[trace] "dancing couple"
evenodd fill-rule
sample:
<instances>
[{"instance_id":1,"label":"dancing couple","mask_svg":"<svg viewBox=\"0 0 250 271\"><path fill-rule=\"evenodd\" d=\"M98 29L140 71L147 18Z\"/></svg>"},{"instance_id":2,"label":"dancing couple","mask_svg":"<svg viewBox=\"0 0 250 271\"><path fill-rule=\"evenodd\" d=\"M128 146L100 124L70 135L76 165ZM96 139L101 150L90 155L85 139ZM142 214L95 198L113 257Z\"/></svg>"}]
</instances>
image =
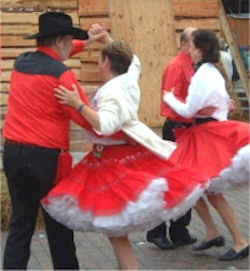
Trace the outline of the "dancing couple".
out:
<instances>
[{"instance_id":1,"label":"dancing couple","mask_svg":"<svg viewBox=\"0 0 250 271\"><path fill-rule=\"evenodd\" d=\"M12 218L4 256L4 269L26 269L30 251L30 245L40 201L45 209L44 213L50 248L55 269L80 269L75 254L72 230L98 232L106 233L113 247L121 269L138 269L138 264L128 238L130 232L148 230L164 221L178 218L193 206L207 191L222 192L226 186L247 182L249 171L247 160L249 156L248 133L249 127L246 123L226 121L229 105L222 78L213 67L215 58L206 57L212 50L203 49L204 37L208 45L213 44L214 39L210 40L210 32L202 31L194 32L194 57L199 54L202 65L193 77L187 100L185 104L177 100L172 93L166 93L165 101L179 114L191 118L202 108L216 104L217 111L203 122L198 115L190 127L177 138L178 147L172 142L163 140L137 118L140 101L140 89L138 83L140 78L141 66L140 61L124 43L112 40L108 33L98 25L93 25L88 32L73 27L70 17L62 13L47 12L39 17L39 34L31 37L37 39L39 46L36 52L23 54L17 59L12 77L9 107L4 130L5 141L4 158L4 169L6 173L13 206ZM62 62L71 55L82 50L93 41L104 43L98 66L104 82L90 103L85 92L78 84L73 73ZM69 122L71 118L86 130L89 139L95 146L71 171L68 151ZM206 154L208 141L210 146L214 145L222 155L214 157L208 167L205 155L210 159L211 151ZM232 248L234 254L248 254L248 243L243 239L241 246ZM213 85L199 86L207 71L218 81L218 86L212 78ZM242 175L235 183L231 173L239 174L239 170ZM225 97L221 108L217 98ZM73 38L87 40L83 42L73 42ZM195 148L197 142L204 152ZM218 131L214 136L214 125ZM210 142L212 135L217 139ZM218 93L219 87L222 94Z\"/></svg>"}]
</instances>

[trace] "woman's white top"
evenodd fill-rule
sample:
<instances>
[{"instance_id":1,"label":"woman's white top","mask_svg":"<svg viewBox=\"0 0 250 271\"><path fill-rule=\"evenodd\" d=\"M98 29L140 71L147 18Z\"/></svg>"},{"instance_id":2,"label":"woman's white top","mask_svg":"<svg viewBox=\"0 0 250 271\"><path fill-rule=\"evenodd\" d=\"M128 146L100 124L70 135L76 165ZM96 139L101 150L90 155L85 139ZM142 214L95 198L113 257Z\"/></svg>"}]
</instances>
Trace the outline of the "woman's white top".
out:
<instances>
[{"instance_id":1,"label":"woman's white top","mask_svg":"<svg viewBox=\"0 0 250 271\"><path fill-rule=\"evenodd\" d=\"M140 88L138 84L141 71L141 65L137 56L134 56L127 73L117 76L104 84L97 92L93 99L93 106L98 113L100 124L100 129L97 133L108 136L113 134L121 130L136 141L162 158L168 158L176 148L176 144L174 142L163 140L157 135L147 126L138 120L138 113L140 102ZM116 144L110 138L106 138L106 142L111 142L111 145Z\"/></svg>"},{"instance_id":2,"label":"woman's white top","mask_svg":"<svg viewBox=\"0 0 250 271\"><path fill-rule=\"evenodd\" d=\"M164 96L164 101L174 110L180 115L186 118L198 117L201 118L208 117L212 117L220 121L226 120L229 112L230 98L226 90L225 81L223 77L219 71L214 65L209 63L205 63L199 68L192 78L188 91L188 95L185 103L181 102L174 96L172 92L167 92ZM215 111L212 115L208 116L202 116L197 114L198 110L211 106L217 107Z\"/></svg>"}]
</instances>

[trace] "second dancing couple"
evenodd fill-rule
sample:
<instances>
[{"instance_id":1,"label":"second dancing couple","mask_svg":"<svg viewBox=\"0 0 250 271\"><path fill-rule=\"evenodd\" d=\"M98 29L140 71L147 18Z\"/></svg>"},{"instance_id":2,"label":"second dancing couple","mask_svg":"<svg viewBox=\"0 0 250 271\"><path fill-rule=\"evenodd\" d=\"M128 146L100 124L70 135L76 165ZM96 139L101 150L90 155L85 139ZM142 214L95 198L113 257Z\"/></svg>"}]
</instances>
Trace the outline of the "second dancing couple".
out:
<instances>
[{"instance_id":1,"label":"second dancing couple","mask_svg":"<svg viewBox=\"0 0 250 271\"><path fill-rule=\"evenodd\" d=\"M138 264L128 239L129 232L148 230L164 221L177 218L193 207L206 191L221 192L228 186L247 182L249 171L247 160L250 156L249 137L248 139L249 125L245 123L226 121L229 108L229 99L223 79L213 65L217 60L217 39L210 31L194 31L193 56L201 66L192 80L187 100L185 104L177 100L172 93L166 93L165 100L177 113L188 118L192 117L202 108L208 106L216 106L217 110L208 118L196 117L191 127L177 138L178 148L171 142L163 140L152 132L148 127L138 120L138 112L140 101L140 89L138 84L141 70L140 61L127 46L120 42L113 41L105 31L100 41L107 43L100 55L99 68L105 83L97 92L90 105L85 93L84 101L80 98L79 89L75 85L68 89L62 86L55 89L55 95L61 103L69 106L80 112L89 124L85 128L94 147L73 169L67 176L60 180L42 201L44 207L50 215L63 224L74 230L100 232L107 234L116 254L122 269L138 269ZM249 252L248 243L243 239L240 247L236 247L225 254L224 259L230 254L243 256ZM204 221L208 216L201 200L198 205L199 213ZM222 196L212 196L214 205L225 201ZM209 78L210 84L202 84L204 78Z\"/></svg>"}]
</instances>

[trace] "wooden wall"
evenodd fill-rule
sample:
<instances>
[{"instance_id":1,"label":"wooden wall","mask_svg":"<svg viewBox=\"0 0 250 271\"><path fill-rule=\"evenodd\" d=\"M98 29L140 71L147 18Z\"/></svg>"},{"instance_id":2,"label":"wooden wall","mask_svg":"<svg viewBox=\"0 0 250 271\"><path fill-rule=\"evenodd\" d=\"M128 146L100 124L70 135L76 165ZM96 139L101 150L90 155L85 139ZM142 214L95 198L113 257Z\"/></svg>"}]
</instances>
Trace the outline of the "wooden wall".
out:
<instances>
[{"instance_id":1,"label":"wooden wall","mask_svg":"<svg viewBox=\"0 0 250 271\"><path fill-rule=\"evenodd\" d=\"M250 46L250 38L249 34L250 24L250 19L244 18L233 18L229 16L227 16L229 23L235 38L237 42L240 46Z\"/></svg>"},{"instance_id":2,"label":"wooden wall","mask_svg":"<svg viewBox=\"0 0 250 271\"><path fill-rule=\"evenodd\" d=\"M2 2L0 6L1 10L0 18L1 36L1 68L0 91L0 129L2 130L4 119L7 109L7 104L11 72L16 57L20 54L26 51L35 50L35 41L23 39L24 35L38 32L38 16L43 12L48 10L55 11L63 11L72 16L74 24L83 28L88 28L91 23L98 22L105 22L108 26L108 1L104 0L100 1L90 0L19 0L1 0ZM71 59L65 62L69 66L73 69L76 74L78 79L85 87L89 94L93 93L99 84L99 76L97 70L98 52L101 46L93 45L90 49L83 53L75 56ZM73 125L73 129L77 127Z\"/></svg>"},{"instance_id":3,"label":"wooden wall","mask_svg":"<svg viewBox=\"0 0 250 271\"><path fill-rule=\"evenodd\" d=\"M102 24L109 30L111 30L111 27L109 13L109 0L95 1L97 0L79 0L79 19L81 28L88 30L92 24L97 23ZM97 66L101 45L97 43L92 44L86 51L79 55L81 63L81 67L79 80L82 82L89 92L93 92L96 88L96 87L100 85L100 76L98 72Z\"/></svg>"},{"instance_id":4,"label":"wooden wall","mask_svg":"<svg viewBox=\"0 0 250 271\"><path fill-rule=\"evenodd\" d=\"M129 44L142 61L142 74L140 82L141 90L141 96L140 119L152 127L162 126L163 118L160 117L160 93L162 72L166 64L172 58L176 55L177 50L175 40L174 23L171 2L164 0L151 1L139 0L128 0L124 1L110 0L110 6L112 25L112 32L114 37L124 40Z\"/></svg>"},{"instance_id":5,"label":"wooden wall","mask_svg":"<svg viewBox=\"0 0 250 271\"><path fill-rule=\"evenodd\" d=\"M180 33L187 27L193 27L202 29L206 29L216 31L219 35L221 28L219 18L219 11L220 9L219 0L172 0L173 7L174 11L175 20L176 42L179 48Z\"/></svg>"},{"instance_id":6,"label":"wooden wall","mask_svg":"<svg viewBox=\"0 0 250 271\"><path fill-rule=\"evenodd\" d=\"M35 49L35 44L33 40L24 40L23 36L37 31L38 14L49 9L64 11L71 15L75 24L87 29L93 23L103 23L111 31L114 38L126 40L139 55L143 65L143 76L141 81L142 93L142 105L140 111L140 118L151 126L162 126L163 119L159 117L160 93L160 83L163 68L176 53L180 33L185 27L192 26L214 30L219 33L220 27L218 16L219 11L218 0L139 0L135 1L131 0L121 1L111 0L1 0L1 19L0 23L2 52L0 91L1 99L0 106L1 112L0 119L0 129L2 128L4 115L7 109L7 101L9 88L10 76L16 56L25 51ZM100 45L96 44L89 49L66 62L75 72L79 80L86 88L89 94L93 93L100 84L100 79L97 68L97 63L100 49Z\"/></svg>"},{"instance_id":7,"label":"wooden wall","mask_svg":"<svg viewBox=\"0 0 250 271\"><path fill-rule=\"evenodd\" d=\"M171 38L171 26L173 29L173 17L169 17L171 1L160 0L159 2L153 0L147 1L148 5L139 4L140 10L133 8L134 1L129 2L130 10L134 10L131 14L134 18L130 21L127 16L127 21L123 26L119 35L114 25L114 32L111 28L113 19L110 11L112 0L42 0L2 0L1 11L1 20L0 24L1 28L2 61L1 66L2 71L0 84L1 106L1 118L0 129L2 129L4 116L7 110L7 103L11 71L16 57L21 53L30 50L35 50L35 41L22 39L24 35L37 32L38 28L38 15L47 10L58 10L67 12L73 17L74 23L86 29L93 23L102 23L110 30L115 38L121 38L126 35L126 29L131 29L131 22L135 27L140 26L140 31L135 32L139 39L137 46L141 52L145 49L147 51L141 55L143 64L145 61L145 73L143 86L151 85L145 88L142 95L144 101L140 113L141 118L148 124L152 126L158 126L162 124L162 120L159 116L160 88L160 82L163 65L168 61L170 56L174 56L176 47L173 36ZM79 80L91 95L100 84L100 77L98 73L97 67L100 45L94 44L89 49L66 62L75 72ZM124 2L116 1L116 8L119 9L119 4L123 5L124 11L129 16L129 12ZM167 44L164 40L163 46L161 38L162 30L169 41ZM144 17L144 22L140 25L138 17ZM139 43L143 36L146 37L144 43ZM150 17L151 13L151 9L155 14L155 18ZM164 57L158 58L159 50ZM169 22L165 24L166 18ZM147 80L146 72L149 75ZM150 36L146 34L150 32Z\"/></svg>"}]
</instances>

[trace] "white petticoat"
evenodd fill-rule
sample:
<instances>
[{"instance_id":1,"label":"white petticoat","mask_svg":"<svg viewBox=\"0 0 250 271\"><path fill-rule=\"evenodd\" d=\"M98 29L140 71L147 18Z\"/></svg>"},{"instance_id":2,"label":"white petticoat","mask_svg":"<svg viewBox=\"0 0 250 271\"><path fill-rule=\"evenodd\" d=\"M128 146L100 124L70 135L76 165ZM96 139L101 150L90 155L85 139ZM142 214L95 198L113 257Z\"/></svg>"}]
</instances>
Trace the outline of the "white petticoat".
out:
<instances>
[{"instance_id":1,"label":"white petticoat","mask_svg":"<svg viewBox=\"0 0 250 271\"><path fill-rule=\"evenodd\" d=\"M209 193L221 193L225 191L234 187L236 187L236 188L240 186L245 185L250 182L250 144L248 144L240 149L234 157L230 166L222 170L219 176L215 178L211 179L211 181L207 191Z\"/></svg>"}]
</instances>

